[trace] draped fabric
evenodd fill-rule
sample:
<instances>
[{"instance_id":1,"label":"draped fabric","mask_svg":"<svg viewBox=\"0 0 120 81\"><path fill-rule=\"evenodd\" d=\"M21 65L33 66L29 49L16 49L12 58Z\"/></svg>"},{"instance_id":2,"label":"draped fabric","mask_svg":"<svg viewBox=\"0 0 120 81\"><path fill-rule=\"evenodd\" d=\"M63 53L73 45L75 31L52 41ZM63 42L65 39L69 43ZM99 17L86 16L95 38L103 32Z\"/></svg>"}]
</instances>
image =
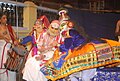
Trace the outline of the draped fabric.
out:
<instances>
[{"instance_id":1,"label":"draped fabric","mask_svg":"<svg viewBox=\"0 0 120 81\"><path fill-rule=\"evenodd\" d=\"M120 81L120 67L113 67L115 68L110 68L98 69L96 75L95 74L94 79L93 77L91 81Z\"/></svg>"},{"instance_id":2,"label":"draped fabric","mask_svg":"<svg viewBox=\"0 0 120 81\"><path fill-rule=\"evenodd\" d=\"M53 62L53 65L58 69L60 69L65 61L63 59L68 55L68 51L71 50L75 50L73 49L79 46L80 46L86 42L86 39L81 35L74 29L69 29L69 35L72 37L66 38L65 37L64 44L61 44L59 48L60 50L60 52L65 52L67 53L63 55L58 59L60 60L56 62L58 63ZM90 41L96 44L101 43L101 42L96 40L92 40Z\"/></svg>"},{"instance_id":3,"label":"draped fabric","mask_svg":"<svg viewBox=\"0 0 120 81\"><path fill-rule=\"evenodd\" d=\"M69 49L73 49L72 50L76 47L84 43L85 42L85 38L78 33L75 29L71 29L70 28L69 33L71 37L72 38L65 38L64 43L65 44L61 44L60 47L59 47L61 52L66 52L66 49L68 52Z\"/></svg>"},{"instance_id":4,"label":"draped fabric","mask_svg":"<svg viewBox=\"0 0 120 81\"><path fill-rule=\"evenodd\" d=\"M69 38L65 38L64 43L65 44L61 44L59 48L60 50L60 52L64 52L67 54L62 55L59 59L58 63L54 62L53 63L54 66L58 69L60 69L65 61L66 60L62 60L68 55L68 51L71 50L72 50L76 47L84 43L85 42L85 38L78 33L75 29L69 29L69 33L71 37Z\"/></svg>"},{"instance_id":5,"label":"draped fabric","mask_svg":"<svg viewBox=\"0 0 120 81\"><path fill-rule=\"evenodd\" d=\"M90 81L120 81L120 69L119 71L120 68L118 67L114 67L116 68L111 68L107 69L109 68L101 69L97 69L96 74ZM80 77L74 77L75 79L74 80L78 81L82 81L82 78ZM62 78L60 81L64 81Z\"/></svg>"},{"instance_id":6,"label":"draped fabric","mask_svg":"<svg viewBox=\"0 0 120 81\"><path fill-rule=\"evenodd\" d=\"M40 71L43 72L43 73L47 78L52 80L55 81L57 79L59 79L67 76L75 72L76 72L88 69L93 68L104 66L111 65L111 66L115 64L120 62L119 56L120 56L119 54L120 50L119 51L120 47L120 43L116 41L110 40L106 40L107 42L108 43L98 44L89 43L82 47L81 49L72 51L72 52L69 51L67 56L64 59L65 61L60 69L57 69L57 68L53 66L51 62L56 62L58 58L58 56L57 56L59 52L60 51L55 51L53 58L48 61L46 65L42 68L41 69Z\"/></svg>"}]
</instances>

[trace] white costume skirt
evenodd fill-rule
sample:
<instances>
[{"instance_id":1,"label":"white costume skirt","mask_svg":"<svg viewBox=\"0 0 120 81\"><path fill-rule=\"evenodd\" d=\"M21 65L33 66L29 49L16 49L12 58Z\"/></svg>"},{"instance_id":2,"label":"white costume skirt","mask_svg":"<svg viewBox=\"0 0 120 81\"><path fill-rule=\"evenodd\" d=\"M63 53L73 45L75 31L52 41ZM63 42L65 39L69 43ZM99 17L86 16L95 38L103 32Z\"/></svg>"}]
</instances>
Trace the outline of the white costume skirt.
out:
<instances>
[{"instance_id":1,"label":"white costume skirt","mask_svg":"<svg viewBox=\"0 0 120 81\"><path fill-rule=\"evenodd\" d=\"M6 46L5 45L7 43L3 40L0 40L0 81L16 81L16 72L14 72L7 70L7 73L5 68L4 65L5 61L6 63L7 57L7 49L8 51L11 45L9 42ZM1 66L1 61L2 63L2 69ZM5 46L5 49L3 52L4 47ZM2 56L3 54L4 52L4 56ZM3 59L3 60L2 61L2 59Z\"/></svg>"},{"instance_id":2,"label":"white costume skirt","mask_svg":"<svg viewBox=\"0 0 120 81\"><path fill-rule=\"evenodd\" d=\"M40 70L40 68L41 68L43 67L40 67L40 63L41 65L42 61L37 61L35 58L37 55L36 56L29 58L26 63L24 68L23 75L23 79L29 81L47 81L47 79ZM44 54L44 55L48 56L44 59L46 60L50 59L50 57L51 59L54 53L53 51L50 51Z\"/></svg>"}]
</instances>

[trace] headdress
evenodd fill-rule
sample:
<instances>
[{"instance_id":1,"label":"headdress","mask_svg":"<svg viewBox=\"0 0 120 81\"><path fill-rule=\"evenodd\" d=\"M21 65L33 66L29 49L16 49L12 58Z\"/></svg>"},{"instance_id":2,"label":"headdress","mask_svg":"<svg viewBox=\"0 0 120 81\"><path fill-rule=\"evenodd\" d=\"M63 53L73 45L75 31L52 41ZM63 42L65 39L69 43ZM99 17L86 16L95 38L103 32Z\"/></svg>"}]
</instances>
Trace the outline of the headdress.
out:
<instances>
[{"instance_id":1,"label":"headdress","mask_svg":"<svg viewBox=\"0 0 120 81\"><path fill-rule=\"evenodd\" d=\"M60 22L58 20L54 20L51 22L51 26L55 28L59 28L60 26Z\"/></svg>"},{"instance_id":2,"label":"headdress","mask_svg":"<svg viewBox=\"0 0 120 81\"><path fill-rule=\"evenodd\" d=\"M47 27L51 24L50 23L48 19L45 15L41 16L36 20L39 21L44 27L45 28L49 28Z\"/></svg>"},{"instance_id":3,"label":"headdress","mask_svg":"<svg viewBox=\"0 0 120 81\"><path fill-rule=\"evenodd\" d=\"M58 11L59 16L63 14L63 13L66 14L68 13L68 10L64 8L60 8Z\"/></svg>"},{"instance_id":4,"label":"headdress","mask_svg":"<svg viewBox=\"0 0 120 81\"><path fill-rule=\"evenodd\" d=\"M67 20L68 20L71 18L67 15L68 11L68 10L64 8L59 9L59 12L58 13L60 17L59 18L60 23L61 22Z\"/></svg>"}]
</instances>

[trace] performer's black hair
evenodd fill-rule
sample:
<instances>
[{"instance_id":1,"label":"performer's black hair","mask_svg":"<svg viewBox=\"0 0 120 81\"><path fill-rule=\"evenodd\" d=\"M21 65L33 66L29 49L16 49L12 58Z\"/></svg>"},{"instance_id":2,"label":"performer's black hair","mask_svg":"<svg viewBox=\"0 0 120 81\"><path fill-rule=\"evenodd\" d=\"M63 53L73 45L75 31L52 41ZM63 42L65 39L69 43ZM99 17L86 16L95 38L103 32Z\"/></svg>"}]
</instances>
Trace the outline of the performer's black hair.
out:
<instances>
[{"instance_id":1,"label":"performer's black hair","mask_svg":"<svg viewBox=\"0 0 120 81\"><path fill-rule=\"evenodd\" d=\"M3 15L7 15L7 13L2 11L1 9L0 12L0 19Z\"/></svg>"},{"instance_id":2,"label":"performer's black hair","mask_svg":"<svg viewBox=\"0 0 120 81\"><path fill-rule=\"evenodd\" d=\"M99 41L101 43L106 43L106 41L100 38L92 37L88 35L85 31L83 27L78 27L76 24L77 28L75 27L76 30L79 30L78 33L79 31L79 34L83 36L86 40L82 45L78 46L76 50L79 50L80 49L88 43L89 43L93 40Z\"/></svg>"}]
</instances>

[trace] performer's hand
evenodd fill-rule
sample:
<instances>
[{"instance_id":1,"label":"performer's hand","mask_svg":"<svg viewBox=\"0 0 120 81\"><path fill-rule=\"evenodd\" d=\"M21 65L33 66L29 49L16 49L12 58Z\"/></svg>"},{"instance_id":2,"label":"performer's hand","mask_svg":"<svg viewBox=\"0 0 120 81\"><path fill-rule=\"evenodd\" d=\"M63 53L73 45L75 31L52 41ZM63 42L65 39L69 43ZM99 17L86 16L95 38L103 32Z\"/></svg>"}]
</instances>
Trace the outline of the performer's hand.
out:
<instances>
[{"instance_id":1,"label":"performer's hand","mask_svg":"<svg viewBox=\"0 0 120 81\"><path fill-rule=\"evenodd\" d=\"M40 49L38 47L38 51L43 52L46 50L44 46L41 46Z\"/></svg>"},{"instance_id":2,"label":"performer's hand","mask_svg":"<svg viewBox=\"0 0 120 81\"><path fill-rule=\"evenodd\" d=\"M37 26L35 25L34 24L33 29L36 30Z\"/></svg>"},{"instance_id":3,"label":"performer's hand","mask_svg":"<svg viewBox=\"0 0 120 81\"><path fill-rule=\"evenodd\" d=\"M37 61L42 60L45 58L45 55L41 54L40 55L35 57L35 58Z\"/></svg>"},{"instance_id":4,"label":"performer's hand","mask_svg":"<svg viewBox=\"0 0 120 81\"><path fill-rule=\"evenodd\" d=\"M4 40L8 43L10 43L10 39L5 37L4 36Z\"/></svg>"},{"instance_id":5,"label":"performer's hand","mask_svg":"<svg viewBox=\"0 0 120 81\"><path fill-rule=\"evenodd\" d=\"M54 47L55 46L57 46L58 42L57 41L54 41L49 45Z\"/></svg>"},{"instance_id":6,"label":"performer's hand","mask_svg":"<svg viewBox=\"0 0 120 81\"><path fill-rule=\"evenodd\" d=\"M17 41L16 39L14 42L14 45L18 45L19 43L18 39Z\"/></svg>"}]
</instances>

